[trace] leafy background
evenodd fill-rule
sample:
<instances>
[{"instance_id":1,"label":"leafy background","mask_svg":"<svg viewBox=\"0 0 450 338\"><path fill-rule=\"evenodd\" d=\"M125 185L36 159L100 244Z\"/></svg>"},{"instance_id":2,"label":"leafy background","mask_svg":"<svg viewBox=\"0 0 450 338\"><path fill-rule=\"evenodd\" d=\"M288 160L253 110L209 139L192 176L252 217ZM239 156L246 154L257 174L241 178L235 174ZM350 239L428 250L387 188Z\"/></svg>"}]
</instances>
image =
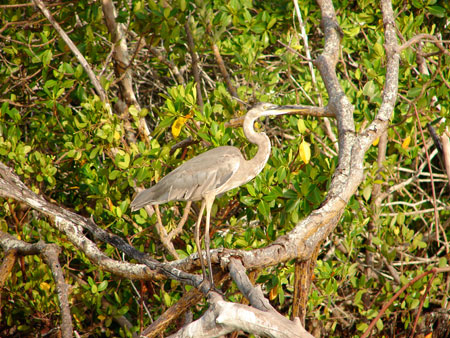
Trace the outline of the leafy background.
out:
<instances>
[{"instance_id":1,"label":"leafy background","mask_svg":"<svg viewBox=\"0 0 450 338\"><path fill-rule=\"evenodd\" d=\"M232 100L213 53L213 44L218 47L240 98L247 102L267 101L280 104L327 104L327 93L317 71L314 82L305 57L305 49L292 1L139 1L117 2L118 21L126 25L135 93L143 110L130 108L131 128L137 129L139 118L144 116L152 131L151 142L126 143L126 117L107 113L82 68L50 24L34 6L0 5L0 105L0 160L15 169L29 187L50 200L83 215L92 217L101 227L127 238L135 247L160 259L174 259L165 251L153 226L157 218L142 211L131 214L129 207L135 184L149 186L185 160L211 147L234 144L250 158L257 150L247 142L240 128L226 127L227 120L244 113L238 102ZM449 257L443 242L450 237L448 180L437 155L431 160L436 198L434 203L425 151L431 154L435 148L425 124L449 115L449 58L427 39L420 45L429 74L423 74L417 45L402 51L398 102L389 132L382 172L377 164L378 148L376 144L367 152L366 177L358 194L352 198L340 223L319 254L308 305L307 328L331 337L358 336L401 285L433 266L447 266ZM216 202L213 212L212 247L241 248L261 248L288 231L322 202L337 162L336 147L324 131L321 119L292 117L261 121L258 126L270 135L274 149L265 170L251 182L226 194ZM71 309L76 330L83 336L131 336L131 332L120 326L113 318L124 315L138 332L178 300L185 289L173 281L130 281L99 270L40 215L12 200L1 200L0 228L27 242L42 240L62 246L61 259L71 291ZM381 11L373 0L335 2L337 16L343 32L342 49L337 69L340 82L354 107L357 129L371 121L380 105L385 73L385 57ZM22 259L1 291L0 332L1 336L51 334L59 321L59 309L51 273L40 257L28 256ZM48 3L49 9L97 73L113 104L117 100L118 84L114 74L111 57L112 46L99 2L81 0ZM447 1L393 1L401 43L420 33L438 35L448 48L450 6ZM413 285L391 306L376 328L385 336L406 335L410 330L428 280L424 278ZM293 310L294 262L256 272L256 280L281 312L289 316ZM449 311L449 275L437 275L426 297L420 323L425 333L436 328L432 313ZM301 10L313 59L323 48L319 9L314 1L302 1ZM203 111L198 105L184 25L188 19L201 66ZM194 218L192 214L182 234L173 241L178 254L183 258L195 251L192 230ZM163 224L168 230L176 226L184 209L181 202L161 206ZM372 198L376 188L386 192L404 182L404 187L387 194L378 207ZM302 141L311 144L311 161L306 164L299 154ZM189 136L195 143L187 148L171 151L173 146ZM440 243L435 243L435 203L441 226ZM108 245L98 243L109 256L122 260L121 254ZM234 301L242 300L233 285L227 285L227 296ZM200 304L192 310L198 316L206 304ZM446 122L434 126L441 135Z\"/></svg>"}]
</instances>

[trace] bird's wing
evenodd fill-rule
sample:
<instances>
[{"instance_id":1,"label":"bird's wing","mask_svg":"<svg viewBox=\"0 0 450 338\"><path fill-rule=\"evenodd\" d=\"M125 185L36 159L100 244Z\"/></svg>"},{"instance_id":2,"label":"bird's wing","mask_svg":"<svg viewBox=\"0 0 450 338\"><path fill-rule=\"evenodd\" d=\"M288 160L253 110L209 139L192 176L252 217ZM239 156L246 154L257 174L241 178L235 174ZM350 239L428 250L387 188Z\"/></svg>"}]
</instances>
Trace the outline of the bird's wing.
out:
<instances>
[{"instance_id":1,"label":"bird's wing","mask_svg":"<svg viewBox=\"0 0 450 338\"><path fill-rule=\"evenodd\" d=\"M163 178L159 183L170 186L170 191L168 196L168 200L198 200L202 198L204 194L222 187L226 184L238 169L243 159L239 150L233 147L226 146L212 149L193 158L186 162Z\"/></svg>"},{"instance_id":2,"label":"bird's wing","mask_svg":"<svg viewBox=\"0 0 450 338\"><path fill-rule=\"evenodd\" d=\"M224 186L238 169L244 159L239 150L235 147L225 146L212 149L189 160L181 165L161 179L158 183L138 194L131 204L132 209L136 210L148 204L158 204L165 203L172 200L200 200L206 192L209 192L220 189L219 194L228 190Z\"/></svg>"}]
</instances>

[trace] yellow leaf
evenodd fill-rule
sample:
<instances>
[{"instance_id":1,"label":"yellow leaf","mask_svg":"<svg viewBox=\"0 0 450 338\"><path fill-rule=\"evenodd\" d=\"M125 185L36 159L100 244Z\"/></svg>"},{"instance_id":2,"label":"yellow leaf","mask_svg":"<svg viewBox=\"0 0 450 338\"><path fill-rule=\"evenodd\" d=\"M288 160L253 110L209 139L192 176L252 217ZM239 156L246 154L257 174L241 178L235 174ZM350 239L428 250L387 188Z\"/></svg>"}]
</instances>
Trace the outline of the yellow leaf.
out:
<instances>
[{"instance_id":1,"label":"yellow leaf","mask_svg":"<svg viewBox=\"0 0 450 338\"><path fill-rule=\"evenodd\" d=\"M406 150L408 148L411 141L411 137L409 136L405 138L402 144L402 148Z\"/></svg>"},{"instance_id":2,"label":"yellow leaf","mask_svg":"<svg viewBox=\"0 0 450 338\"><path fill-rule=\"evenodd\" d=\"M300 147L299 152L300 150L300 156L304 163L307 164L309 163L311 156L311 152L310 145L308 142L304 141L301 142Z\"/></svg>"},{"instance_id":3,"label":"yellow leaf","mask_svg":"<svg viewBox=\"0 0 450 338\"><path fill-rule=\"evenodd\" d=\"M269 293L269 298L270 300L274 300L276 298L278 294L278 289L276 285Z\"/></svg>"},{"instance_id":4,"label":"yellow leaf","mask_svg":"<svg viewBox=\"0 0 450 338\"><path fill-rule=\"evenodd\" d=\"M178 117L175 121L172 126L172 134L174 138L177 138L179 135L181 131L181 129L188 119L189 118L192 116L188 115L186 116L188 117Z\"/></svg>"},{"instance_id":5,"label":"yellow leaf","mask_svg":"<svg viewBox=\"0 0 450 338\"><path fill-rule=\"evenodd\" d=\"M49 284L45 282L41 282L40 284L40 288L45 291L49 291L50 290L50 286Z\"/></svg>"},{"instance_id":6,"label":"yellow leaf","mask_svg":"<svg viewBox=\"0 0 450 338\"><path fill-rule=\"evenodd\" d=\"M424 337L426 338L432 338L432 332L431 332Z\"/></svg>"},{"instance_id":7,"label":"yellow leaf","mask_svg":"<svg viewBox=\"0 0 450 338\"><path fill-rule=\"evenodd\" d=\"M372 144L373 146L377 146L379 142L380 138L379 136L378 138L374 140Z\"/></svg>"},{"instance_id":8,"label":"yellow leaf","mask_svg":"<svg viewBox=\"0 0 450 338\"><path fill-rule=\"evenodd\" d=\"M114 208L114 206L111 200L110 200L108 197L107 202L109 206L109 209L112 211Z\"/></svg>"}]
</instances>

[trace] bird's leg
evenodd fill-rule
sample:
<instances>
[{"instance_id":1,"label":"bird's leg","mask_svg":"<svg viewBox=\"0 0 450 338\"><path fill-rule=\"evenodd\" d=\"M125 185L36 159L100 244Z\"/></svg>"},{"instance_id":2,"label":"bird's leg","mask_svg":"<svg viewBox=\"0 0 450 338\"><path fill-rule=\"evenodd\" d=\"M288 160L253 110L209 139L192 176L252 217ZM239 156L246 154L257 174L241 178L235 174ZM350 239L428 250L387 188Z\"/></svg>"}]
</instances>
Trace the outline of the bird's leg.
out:
<instances>
[{"instance_id":1,"label":"bird's leg","mask_svg":"<svg viewBox=\"0 0 450 338\"><path fill-rule=\"evenodd\" d=\"M206 280L206 268L205 263L203 257L200 238L200 227L203 214L205 207L205 200L202 200L202 202L198 218L195 229L195 241L197 248L197 250L199 257L202 269L203 279L203 281ZM206 247L206 243L205 241L205 245Z\"/></svg>"},{"instance_id":2,"label":"bird's leg","mask_svg":"<svg viewBox=\"0 0 450 338\"><path fill-rule=\"evenodd\" d=\"M210 248L210 236L209 232L210 224L210 218L211 210L215 197L214 195L209 195L209 194L204 197L204 198L206 205L206 215L205 236L204 235L205 244L206 256L208 265L210 281L211 283L211 288L215 288L214 282L213 279L213 274L211 261Z\"/></svg>"}]
</instances>

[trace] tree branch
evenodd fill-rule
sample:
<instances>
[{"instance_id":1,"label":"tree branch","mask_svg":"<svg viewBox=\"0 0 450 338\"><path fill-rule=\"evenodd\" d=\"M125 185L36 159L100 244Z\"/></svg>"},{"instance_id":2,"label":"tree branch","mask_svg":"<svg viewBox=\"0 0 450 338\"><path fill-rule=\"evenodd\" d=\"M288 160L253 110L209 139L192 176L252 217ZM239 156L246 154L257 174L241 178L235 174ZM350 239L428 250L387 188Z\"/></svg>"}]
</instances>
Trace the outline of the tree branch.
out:
<instances>
[{"instance_id":1,"label":"tree branch","mask_svg":"<svg viewBox=\"0 0 450 338\"><path fill-rule=\"evenodd\" d=\"M201 318L184 327L168 338L185 338L189 337L196 338L217 337L238 330L242 330L261 336L277 338L291 338L295 337L302 338L313 338L302 326L299 320L290 321L290 320L273 311L263 311L244 305L224 301L220 295L212 291L209 295L209 299L210 306Z\"/></svg>"},{"instance_id":2,"label":"tree branch","mask_svg":"<svg viewBox=\"0 0 450 338\"><path fill-rule=\"evenodd\" d=\"M25 203L51 218L55 227L66 235L68 239L88 257L92 261L101 268L123 277L134 279L160 279L165 277L177 280L199 288L206 294L209 290L209 283L202 283L202 277L181 271L175 268L170 264L163 264L151 258L146 254L139 251L127 243L122 238L109 233L99 227L90 219L86 218L48 202L42 197L36 194L23 184L17 175L15 175L11 169L0 162L0 196L7 198L11 198ZM133 264L112 259L108 257L91 241L83 234L83 229L87 230L100 240L112 245L125 253L129 256L142 264Z\"/></svg>"},{"instance_id":3,"label":"tree branch","mask_svg":"<svg viewBox=\"0 0 450 338\"><path fill-rule=\"evenodd\" d=\"M199 65L198 58L197 54L195 50L195 45L194 41L189 25L189 16L186 20L184 27L186 32L187 40L188 45L192 60L192 70L195 82L196 82L197 103L201 111L203 111L203 101L201 87L201 81L199 69Z\"/></svg>"},{"instance_id":4,"label":"tree branch","mask_svg":"<svg viewBox=\"0 0 450 338\"><path fill-rule=\"evenodd\" d=\"M70 308L68 298L68 286L65 281L61 267L59 263L58 257L61 250L56 244L48 244L42 241L32 244L27 243L17 239L13 236L7 233L0 231L0 244L6 253L13 252L22 255L34 255L38 254L43 256L45 262L51 269L56 286L61 313L61 333L63 338L69 338L73 336L73 326L70 312Z\"/></svg>"},{"instance_id":5,"label":"tree branch","mask_svg":"<svg viewBox=\"0 0 450 338\"><path fill-rule=\"evenodd\" d=\"M113 44L113 58L115 66L115 72L120 84L120 91L127 107L134 105L140 112L141 108L135 96L130 68L130 63L125 32L123 24L116 22L116 11L113 2L110 0L102 0L102 8L105 18L106 24L110 33ZM141 117L139 120L139 130L147 142L149 142L150 134L145 118ZM134 143L136 138L130 125L127 129L128 139Z\"/></svg>"},{"instance_id":6,"label":"tree branch","mask_svg":"<svg viewBox=\"0 0 450 338\"><path fill-rule=\"evenodd\" d=\"M108 102L106 93L100 83L87 61L75 45L67 34L53 17L49 10L46 7L42 0L33 0L36 5L59 34L83 67L86 72L102 102Z\"/></svg>"},{"instance_id":7,"label":"tree branch","mask_svg":"<svg viewBox=\"0 0 450 338\"><path fill-rule=\"evenodd\" d=\"M431 40L431 42L435 44L439 49L441 52L445 54L450 56L450 51L443 46L441 42L436 36L429 34L424 33L416 35L400 46L398 48L398 52L400 52L405 49L408 48L414 44L418 43L426 39Z\"/></svg>"},{"instance_id":8,"label":"tree branch","mask_svg":"<svg viewBox=\"0 0 450 338\"><path fill-rule=\"evenodd\" d=\"M61 329L62 337L67 338L73 337L73 326L71 318L70 307L68 297L69 286L65 282L65 281L62 269L58 259L61 249L55 244L46 244L42 250L42 254L46 263L48 264L52 272L54 280L56 284L57 292L58 297L60 306L62 322L61 323Z\"/></svg>"}]
</instances>

